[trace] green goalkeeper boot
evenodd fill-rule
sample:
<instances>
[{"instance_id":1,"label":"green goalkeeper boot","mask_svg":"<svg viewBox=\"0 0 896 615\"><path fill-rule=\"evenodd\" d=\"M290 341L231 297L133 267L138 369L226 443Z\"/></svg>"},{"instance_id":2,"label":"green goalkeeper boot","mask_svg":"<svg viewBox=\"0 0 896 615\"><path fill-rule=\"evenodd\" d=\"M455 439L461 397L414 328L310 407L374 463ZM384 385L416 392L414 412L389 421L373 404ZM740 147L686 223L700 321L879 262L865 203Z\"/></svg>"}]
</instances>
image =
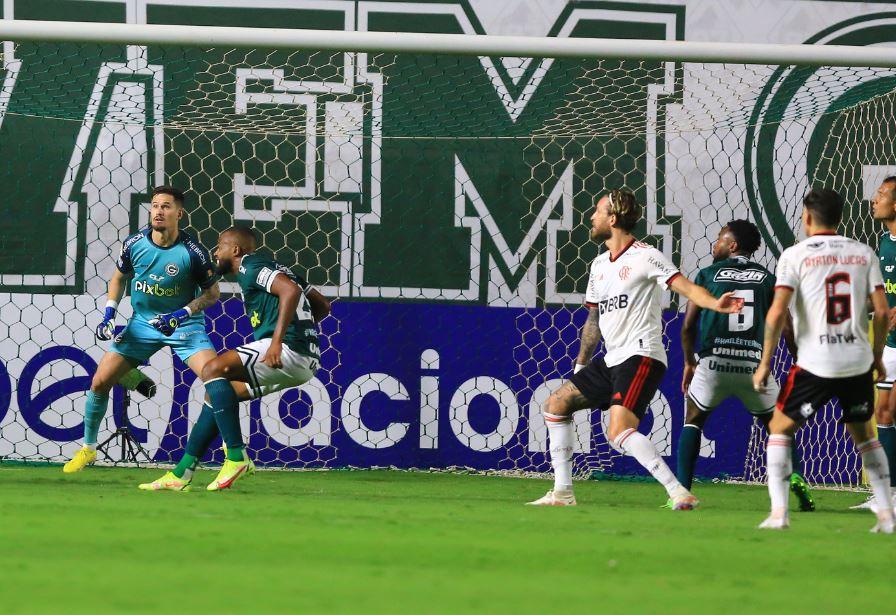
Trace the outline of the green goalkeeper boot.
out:
<instances>
[{"instance_id":1,"label":"green goalkeeper boot","mask_svg":"<svg viewBox=\"0 0 896 615\"><path fill-rule=\"evenodd\" d=\"M795 495L799 502L799 509L803 512L810 512L815 511L815 503L811 493L809 485L805 479L798 473L794 472L790 478L790 490Z\"/></svg>"}]
</instances>

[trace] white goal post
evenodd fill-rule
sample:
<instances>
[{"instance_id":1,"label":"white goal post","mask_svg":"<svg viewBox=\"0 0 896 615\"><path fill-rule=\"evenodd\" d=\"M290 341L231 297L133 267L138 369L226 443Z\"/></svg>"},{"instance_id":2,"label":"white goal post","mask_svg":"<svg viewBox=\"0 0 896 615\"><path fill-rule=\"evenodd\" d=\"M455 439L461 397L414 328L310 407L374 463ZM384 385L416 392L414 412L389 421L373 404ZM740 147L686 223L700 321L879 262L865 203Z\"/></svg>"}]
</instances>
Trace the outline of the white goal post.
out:
<instances>
[{"instance_id":1,"label":"white goal post","mask_svg":"<svg viewBox=\"0 0 896 615\"><path fill-rule=\"evenodd\" d=\"M276 467L401 466L537 473L548 469L541 403L572 372L588 265L598 251L581 222L597 193L621 185L634 190L646 213L637 233L663 251L690 277L711 261L710 246L722 225L734 218L751 218L764 234L757 260L769 267L797 234L799 200L809 186L823 182L843 191L849 203L845 231L874 245L879 231L866 210L869 187L896 170L896 144L890 136L896 98L896 49L885 42L872 46L747 44L597 38L539 37L0 20L0 190L14 195L28 214L0 222L5 258L0 264L0 458L60 461L76 450L89 375L104 351L90 333L120 241L140 227L151 186L172 182L189 192L189 228L207 248L232 223L252 224L276 258L292 264L335 301L335 317L323 322L322 371L306 388L250 403L243 423L250 450L261 464ZM176 460L198 410L201 387L184 366L163 351L146 368L160 384L158 397L141 403L134 424L155 462ZM732 411L707 433L700 451L710 473L757 481L763 478L764 436L745 414ZM857 485L862 469L829 408L800 437L806 476L814 483ZM668 295L664 305L669 371L644 424L661 455L672 457L683 416L680 377L680 306ZM577 415L576 473L634 472L637 466L608 447L600 413ZM208 311L210 334L220 346L245 338L249 330L236 298ZM110 410L104 432L118 420Z\"/></svg>"}]
</instances>

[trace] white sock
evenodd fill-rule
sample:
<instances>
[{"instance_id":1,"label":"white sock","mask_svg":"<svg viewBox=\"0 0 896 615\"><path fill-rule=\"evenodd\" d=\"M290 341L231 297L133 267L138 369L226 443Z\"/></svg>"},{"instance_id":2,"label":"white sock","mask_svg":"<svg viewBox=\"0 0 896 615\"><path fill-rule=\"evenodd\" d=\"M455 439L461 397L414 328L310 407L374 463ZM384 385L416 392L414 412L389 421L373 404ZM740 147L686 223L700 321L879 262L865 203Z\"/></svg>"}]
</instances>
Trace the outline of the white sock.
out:
<instances>
[{"instance_id":1,"label":"white sock","mask_svg":"<svg viewBox=\"0 0 896 615\"><path fill-rule=\"evenodd\" d=\"M885 453L878 439L874 438L856 446L862 457L863 467L868 476L878 507L878 517L892 518L892 506L890 480L890 472Z\"/></svg>"},{"instance_id":2,"label":"white sock","mask_svg":"<svg viewBox=\"0 0 896 615\"><path fill-rule=\"evenodd\" d=\"M183 476L180 478L185 481L190 481L193 475L194 471L195 470L189 468L184 470Z\"/></svg>"},{"instance_id":3,"label":"white sock","mask_svg":"<svg viewBox=\"0 0 896 615\"><path fill-rule=\"evenodd\" d=\"M671 498L688 493L662 458L648 438L634 429L627 429L617 436L613 443L616 448L634 457L644 468L648 470L655 479L662 484Z\"/></svg>"},{"instance_id":4,"label":"white sock","mask_svg":"<svg viewBox=\"0 0 896 615\"><path fill-rule=\"evenodd\" d=\"M574 435L574 427L571 416L562 416L544 412L544 416L549 436L549 449L551 457L551 461L555 476L554 491L572 491L572 458Z\"/></svg>"},{"instance_id":5,"label":"white sock","mask_svg":"<svg viewBox=\"0 0 896 615\"><path fill-rule=\"evenodd\" d=\"M95 443L88 443L84 442L84 448L86 448L90 450L95 452L97 449L97 444Z\"/></svg>"},{"instance_id":6,"label":"white sock","mask_svg":"<svg viewBox=\"0 0 896 615\"><path fill-rule=\"evenodd\" d=\"M773 517L788 517L789 489L789 479L792 472L791 450L792 446L792 438L785 435L770 435L767 444L767 463L768 489L771 502L771 512Z\"/></svg>"}]
</instances>

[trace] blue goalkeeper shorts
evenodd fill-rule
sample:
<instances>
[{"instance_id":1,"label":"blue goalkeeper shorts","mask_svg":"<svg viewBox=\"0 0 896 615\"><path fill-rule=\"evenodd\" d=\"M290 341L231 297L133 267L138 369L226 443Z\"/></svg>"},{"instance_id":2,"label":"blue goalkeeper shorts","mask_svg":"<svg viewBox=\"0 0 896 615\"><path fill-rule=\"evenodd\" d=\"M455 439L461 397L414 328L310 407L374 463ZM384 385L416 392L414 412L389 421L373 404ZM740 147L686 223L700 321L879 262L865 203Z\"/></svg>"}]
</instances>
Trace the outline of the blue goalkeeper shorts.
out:
<instances>
[{"instance_id":1,"label":"blue goalkeeper shorts","mask_svg":"<svg viewBox=\"0 0 896 615\"><path fill-rule=\"evenodd\" d=\"M159 350L164 347L170 347L182 361L186 362L192 355L201 350L215 350L205 330L204 321L185 323L177 328L171 336L167 337L143 320L132 318L121 332L115 336L109 351L119 354L137 363L143 363Z\"/></svg>"}]
</instances>

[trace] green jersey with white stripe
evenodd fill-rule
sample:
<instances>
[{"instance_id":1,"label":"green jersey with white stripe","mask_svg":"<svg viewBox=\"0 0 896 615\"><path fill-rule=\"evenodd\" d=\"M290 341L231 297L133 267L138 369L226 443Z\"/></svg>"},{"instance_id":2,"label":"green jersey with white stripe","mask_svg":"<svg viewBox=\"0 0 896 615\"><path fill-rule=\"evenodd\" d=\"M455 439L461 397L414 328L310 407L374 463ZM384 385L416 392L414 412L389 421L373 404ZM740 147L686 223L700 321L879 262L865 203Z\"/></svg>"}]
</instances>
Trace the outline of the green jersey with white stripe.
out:
<instances>
[{"instance_id":1,"label":"green jersey with white stripe","mask_svg":"<svg viewBox=\"0 0 896 615\"><path fill-rule=\"evenodd\" d=\"M318 332L305 293L309 288L306 281L286 267L270 259L254 253L243 257L237 276L237 280L241 288L246 311L253 329L256 340L272 337L278 319L280 302L278 297L270 292L275 278L279 275L284 275L295 283L302 289L296 314L289 326L283 340L284 344L298 353L320 359Z\"/></svg>"},{"instance_id":2,"label":"green jersey with white stripe","mask_svg":"<svg viewBox=\"0 0 896 615\"><path fill-rule=\"evenodd\" d=\"M744 300L743 310L737 314L722 314L709 310L702 310L699 319L698 353L700 357L713 356L724 358L744 360L758 363L761 356L766 315L774 297L775 276L762 266L742 256L735 256L715 263L699 271L694 282L707 289L716 298L726 292L734 291L736 296Z\"/></svg>"}]
</instances>

